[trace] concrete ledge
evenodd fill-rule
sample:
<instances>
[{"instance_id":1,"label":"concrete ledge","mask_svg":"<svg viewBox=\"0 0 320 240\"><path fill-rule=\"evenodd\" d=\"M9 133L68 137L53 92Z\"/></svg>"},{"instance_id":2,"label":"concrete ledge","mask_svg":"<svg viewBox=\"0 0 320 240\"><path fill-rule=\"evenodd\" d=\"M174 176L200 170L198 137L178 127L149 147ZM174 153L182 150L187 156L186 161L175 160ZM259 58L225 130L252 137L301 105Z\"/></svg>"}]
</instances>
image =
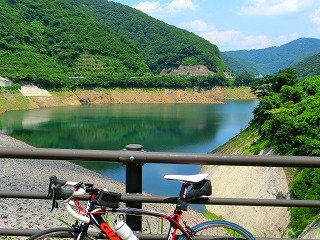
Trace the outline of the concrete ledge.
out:
<instances>
[{"instance_id":1,"label":"concrete ledge","mask_svg":"<svg viewBox=\"0 0 320 240\"><path fill-rule=\"evenodd\" d=\"M48 91L40 88L32 84L27 84L29 85L22 85L20 90L19 91L25 96L52 96Z\"/></svg>"}]
</instances>

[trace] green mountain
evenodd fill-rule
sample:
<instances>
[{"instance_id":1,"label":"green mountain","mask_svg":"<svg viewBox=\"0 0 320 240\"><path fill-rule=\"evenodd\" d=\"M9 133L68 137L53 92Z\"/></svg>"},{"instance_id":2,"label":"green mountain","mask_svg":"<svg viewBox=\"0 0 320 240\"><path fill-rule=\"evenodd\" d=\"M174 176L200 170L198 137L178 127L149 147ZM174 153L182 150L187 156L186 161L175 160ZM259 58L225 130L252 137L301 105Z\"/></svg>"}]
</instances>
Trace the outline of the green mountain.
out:
<instances>
[{"instance_id":1,"label":"green mountain","mask_svg":"<svg viewBox=\"0 0 320 240\"><path fill-rule=\"evenodd\" d=\"M164 68L181 64L190 65L203 64L216 73L228 70L221 58L217 47L205 40L191 33L166 24L130 7L104 0L57 0L53 1L45 0L8 0L0 2L0 76L8 77L14 81L29 80L50 84L59 82L60 86L66 86L77 77L85 77L89 79L94 76L105 77L116 76L139 77L157 74Z\"/></svg>"},{"instance_id":2,"label":"green mountain","mask_svg":"<svg viewBox=\"0 0 320 240\"><path fill-rule=\"evenodd\" d=\"M1 43L0 41L1 65L1 75L8 75L14 79L19 77L24 78L35 76L36 77L44 77L49 74L76 76L82 75L85 71L111 73L117 68L117 73L140 74L144 74L150 71L147 66L143 61L137 49L121 40L111 28L107 24L102 23L84 13L81 9L72 4L72 1L62 1L64 0L50 1L46 0L42 1L13 1L1 1L0 5Z\"/></svg>"},{"instance_id":3,"label":"green mountain","mask_svg":"<svg viewBox=\"0 0 320 240\"><path fill-rule=\"evenodd\" d=\"M208 67L208 69L215 72L220 71L226 71L227 69L220 57L219 49L214 45L192 33L167 24L161 21L155 19L135 9L116 3L102 1L97 0L95 1L82 1L87 3L86 7L82 10L99 21L105 22L115 30L119 36L129 39L138 46L140 52L143 58L152 71L158 73L163 69L175 65L191 65L202 64Z\"/></svg>"},{"instance_id":4,"label":"green mountain","mask_svg":"<svg viewBox=\"0 0 320 240\"><path fill-rule=\"evenodd\" d=\"M297 63L291 66L291 67L298 76L301 77L309 76L314 75L320 75L320 53L319 53L312 56L308 57Z\"/></svg>"},{"instance_id":5,"label":"green mountain","mask_svg":"<svg viewBox=\"0 0 320 240\"><path fill-rule=\"evenodd\" d=\"M220 54L222 59L229 68L233 74L238 75L244 72L248 72L258 76L259 75L266 75L267 73L268 72L257 65L253 63L245 61L230 55L224 52L221 52Z\"/></svg>"},{"instance_id":6,"label":"green mountain","mask_svg":"<svg viewBox=\"0 0 320 240\"><path fill-rule=\"evenodd\" d=\"M243 64L249 68L251 73L264 75L275 73L281 69L287 68L296 63L297 63L305 58L313 55L320 52L320 39L310 38L301 38L278 47L271 47L263 49L255 50L251 50L229 51L223 52L222 57L232 72L236 73L243 72L241 64L240 66L236 61L231 62L227 60L227 56L235 59L243 65Z\"/></svg>"}]
</instances>

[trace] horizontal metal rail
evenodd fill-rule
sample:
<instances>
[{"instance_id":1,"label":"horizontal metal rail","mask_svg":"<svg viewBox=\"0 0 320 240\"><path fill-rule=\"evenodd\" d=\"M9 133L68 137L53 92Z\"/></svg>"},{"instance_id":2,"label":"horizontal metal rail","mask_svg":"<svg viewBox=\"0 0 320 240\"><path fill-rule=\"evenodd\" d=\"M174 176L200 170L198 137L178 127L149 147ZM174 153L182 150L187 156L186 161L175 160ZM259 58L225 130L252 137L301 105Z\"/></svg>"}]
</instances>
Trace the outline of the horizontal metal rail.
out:
<instances>
[{"instance_id":1,"label":"horizontal metal rail","mask_svg":"<svg viewBox=\"0 0 320 240\"><path fill-rule=\"evenodd\" d=\"M114 162L126 163L128 172L133 173L134 171L137 175L130 175L127 179L126 191L132 194L123 194L121 199L127 206L145 203L162 203L175 204L177 201L177 197L167 197L147 196L141 195L142 183L142 165L145 163L182 164L207 165L244 166L277 167L299 167L320 168L320 157L280 156L270 155L266 156L211 154L195 154L177 153L147 152L143 150L141 145L130 144L124 149L119 151L99 150L61 149L37 148L0 148L0 158L5 158L24 159L27 161L30 159L53 160L66 160L71 161L76 160ZM305 207L320 208L320 201L316 200L265 199L224 198L203 198L192 200L191 204L223 205L244 206L293 207ZM46 199L48 199L46 193L38 192L0 191L0 198ZM0 235L9 236L29 236L40 230L10 229L0 229ZM166 235L150 234L139 234L139 239L165 239ZM141 221L132 219L131 223L135 224L132 229L139 231L141 228ZM135 181L130 180L134 177Z\"/></svg>"},{"instance_id":2,"label":"horizontal metal rail","mask_svg":"<svg viewBox=\"0 0 320 240\"><path fill-rule=\"evenodd\" d=\"M37 233L42 230L28 229L6 229L0 228L0 236L32 236L32 235ZM146 240L157 240L166 239L167 236L163 234L147 234L135 233L135 235L139 238L137 239ZM100 233L94 232L89 232L90 235L98 239L107 239L99 234Z\"/></svg>"},{"instance_id":3,"label":"horizontal metal rail","mask_svg":"<svg viewBox=\"0 0 320 240\"><path fill-rule=\"evenodd\" d=\"M31 230L11 229L6 229L0 228L0 236L30 236L40 231L42 230ZM135 232L134 234L137 236L139 240L166 240L168 235L164 234L151 234L139 233ZM90 235L98 239L105 239L105 237L103 237L97 233L95 232L89 232ZM260 238L258 237L255 239L260 240L285 240L287 239L281 238ZM208 237L203 236L195 238L196 239L212 239L212 237ZM311 240L309 239L303 239L306 240ZM222 239L224 238L219 238Z\"/></svg>"},{"instance_id":4,"label":"horizontal metal rail","mask_svg":"<svg viewBox=\"0 0 320 240\"><path fill-rule=\"evenodd\" d=\"M152 152L124 150L117 151L103 150L91 150L69 149L30 148L9 148L0 148L0 158L32 159L53 160L74 160L119 162L126 163L154 163L177 164L213 165L253 166L284 167L305 167L320 168L320 157L288 156L264 155L236 155L214 154L197 154L175 153Z\"/></svg>"},{"instance_id":5,"label":"horizontal metal rail","mask_svg":"<svg viewBox=\"0 0 320 240\"><path fill-rule=\"evenodd\" d=\"M220 205L246 206L251 206L290 207L305 207L320 208L320 200L301 200L279 199L257 199L235 198L217 198L203 197L190 201L190 204ZM176 204L178 197L170 197L162 196L164 197L152 196L143 196L139 194L123 194L121 197L121 201L125 203L135 202L136 203L161 203ZM43 199L52 200L47 197L47 193L41 192L32 192L10 191L0 191L0 198L10 198L33 199ZM81 198L84 199L89 199L87 198Z\"/></svg>"}]
</instances>

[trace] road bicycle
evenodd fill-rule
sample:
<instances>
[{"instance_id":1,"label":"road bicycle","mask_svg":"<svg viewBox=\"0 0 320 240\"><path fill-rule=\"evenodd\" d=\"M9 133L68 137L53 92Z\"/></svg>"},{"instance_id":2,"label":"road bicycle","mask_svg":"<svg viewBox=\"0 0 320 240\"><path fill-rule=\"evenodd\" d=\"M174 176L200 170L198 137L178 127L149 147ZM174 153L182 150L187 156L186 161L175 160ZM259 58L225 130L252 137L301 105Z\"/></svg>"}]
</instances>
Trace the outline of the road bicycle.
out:
<instances>
[{"instance_id":1,"label":"road bicycle","mask_svg":"<svg viewBox=\"0 0 320 240\"><path fill-rule=\"evenodd\" d=\"M29 238L29 240L42 239L74 239L78 240L87 239L105 239L116 240L137 239L129 227L123 223L124 214L143 215L158 217L169 221L169 229L165 239L170 240L177 239L181 240L206 239L242 239L255 240L252 234L242 227L234 223L220 220L203 222L193 227L188 226L182 218L183 211L187 211L188 206L191 200L204 196L210 196L212 192L211 183L207 178L209 174L203 173L204 174L186 175L165 175L164 178L170 180L179 180L182 184L181 189L179 194L174 212L169 214L141 209L120 206L121 198L121 194L101 189L95 188L93 184L80 182L72 182L63 180L59 180L56 176L51 176L50 181L48 194L52 199L52 211L57 205L56 199L60 199L65 207L66 211L76 219L75 224L71 227L64 227L48 229L35 234ZM108 212L118 213L119 214L114 227L109 221L104 218ZM80 196L88 195L87 204L85 208L82 205ZM98 234L92 233L90 227L94 226L98 230ZM117 228L122 224L126 230L125 234ZM66 189L67 186L72 186L74 189Z\"/></svg>"}]
</instances>

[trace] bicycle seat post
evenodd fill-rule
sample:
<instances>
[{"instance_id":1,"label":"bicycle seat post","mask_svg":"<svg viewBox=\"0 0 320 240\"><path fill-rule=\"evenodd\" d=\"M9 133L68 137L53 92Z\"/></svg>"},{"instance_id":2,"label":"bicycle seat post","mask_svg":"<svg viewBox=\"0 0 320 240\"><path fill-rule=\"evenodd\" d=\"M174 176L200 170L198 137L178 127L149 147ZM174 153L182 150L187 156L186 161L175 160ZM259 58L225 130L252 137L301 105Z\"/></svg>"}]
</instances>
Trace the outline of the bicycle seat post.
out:
<instances>
[{"instance_id":1,"label":"bicycle seat post","mask_svg":"<svg viewBox=\"0 0 320 240\"><path fill-rule=\"evenodd\" d=\"M181 214L180 201L184 200L188 192L188 188L190 185L190 183L188 182L183 181L181 187L178 199L176 206L175 213L176 213L180 212Z\"/></svg>"},{"instance_id":2,"label":"bicycle seat post","mask_svg":"<svg viewBox=\"0 0 320 240\"><path fill-rule=\"evenodd\" d=\"M189 204L188 200L189 201L196 197L199 191L194 189L194 185L190 191L188 189L189 186L193 184L193 185L198 184L202 181L203 181L203 184L209 183L207 184L207 188L210 188L210 192L208 189L205 189L205 192L201 193L202 195L200 196L207 195L207 196L211 195L211 184L209 180L204 181L203 180L208 177L209 173L199 173L201 174L187 175L165 175L164 178L168 180L177 180L181 182L182 182L182 184L179 196L177 202L175 212L176 213L180 215L182 210L187 212L187 208ZM194 191L191 193L192 189Z\"/></svg>"},{"instance_id":3,"label":"bicycle seat post","mask_svg":"<svg viewBox=\"0 0 320 240\"><path fill-rule=\"evenodd\" d=\"M181 191L180 189L179 199L181 200L185 199L186 195L188 191L188 186L190 186L190 183L188 182L182 182Z\"/></svg>"}]
</instances>

